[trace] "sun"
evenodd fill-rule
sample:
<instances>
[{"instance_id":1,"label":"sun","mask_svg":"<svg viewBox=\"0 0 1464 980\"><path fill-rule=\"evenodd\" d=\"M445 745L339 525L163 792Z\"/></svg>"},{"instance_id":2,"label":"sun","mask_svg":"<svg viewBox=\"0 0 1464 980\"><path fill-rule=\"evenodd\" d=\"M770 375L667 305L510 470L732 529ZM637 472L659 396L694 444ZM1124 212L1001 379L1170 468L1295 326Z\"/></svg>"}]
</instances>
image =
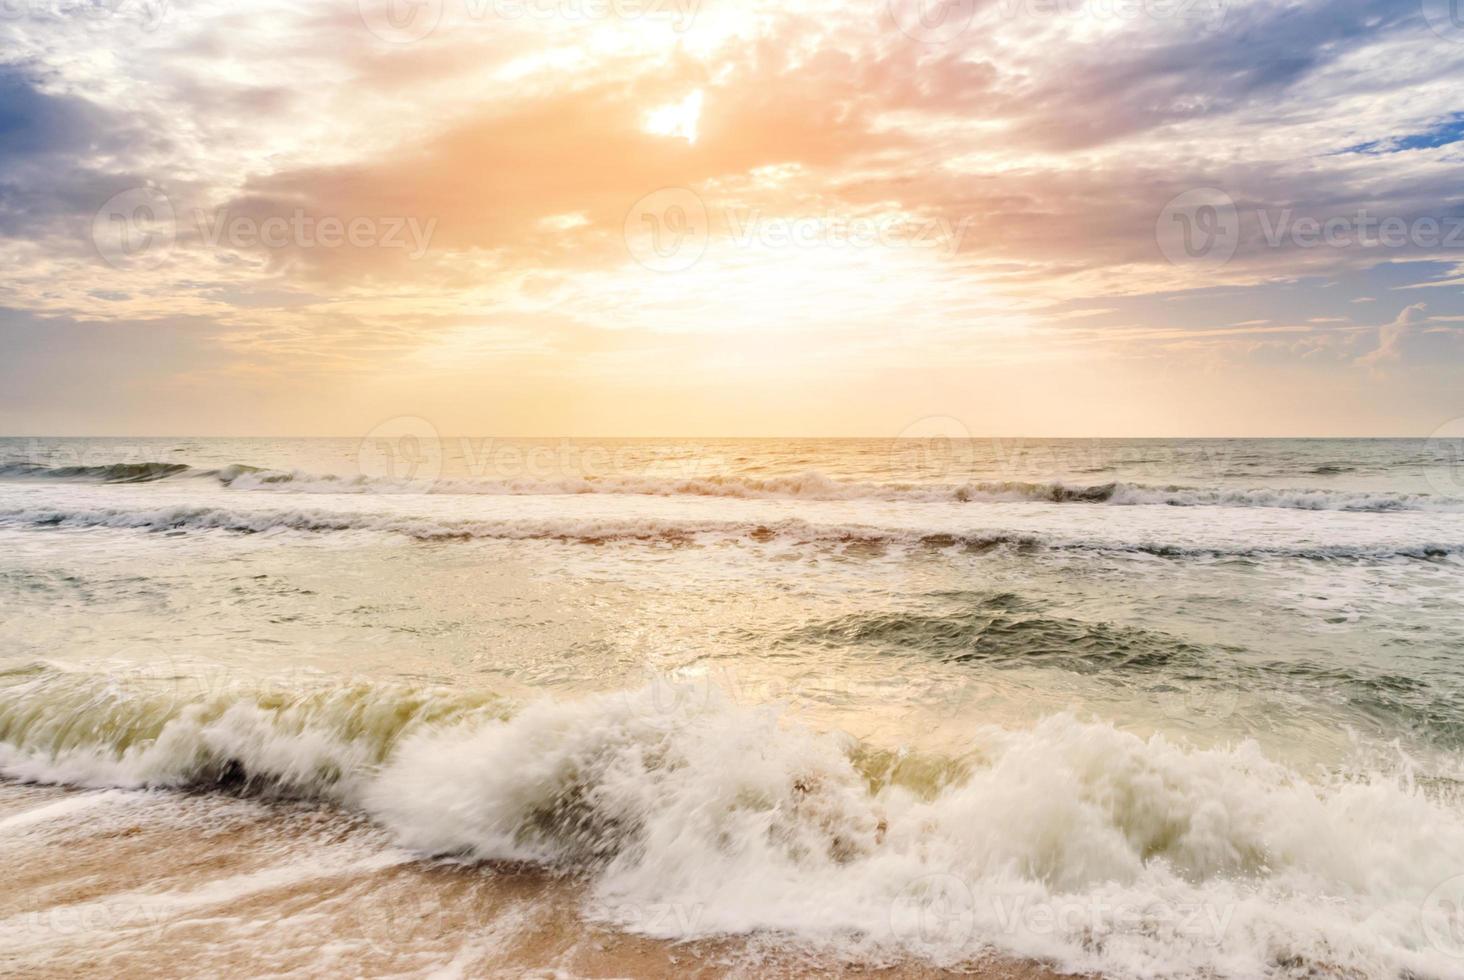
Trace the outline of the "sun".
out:
<instances>
[{"instance_id":1,"label":"sun","mask_svg":"<svg viewBox=\"0 0 1464 980\"><path fill-rule=\"evenodd\" d=\"M699 89L692 92L679 102L659 107L650 112L644 125L645 131L652 134L682 138L692 145L697 139L699 122L703 101L703 91Z\"/></svg>"}]
</instances>

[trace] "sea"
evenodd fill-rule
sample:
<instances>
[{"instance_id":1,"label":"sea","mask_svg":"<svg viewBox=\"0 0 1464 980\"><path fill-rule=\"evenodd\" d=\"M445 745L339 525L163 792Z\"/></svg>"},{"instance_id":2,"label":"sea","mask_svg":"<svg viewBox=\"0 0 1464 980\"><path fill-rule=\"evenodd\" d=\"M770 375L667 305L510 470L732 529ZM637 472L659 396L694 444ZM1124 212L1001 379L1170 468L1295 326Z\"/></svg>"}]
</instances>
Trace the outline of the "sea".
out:
<instances>
[{"instance_id":1,"label":"sea","mask_svg":"<svg viewBox=\"0 0 1464 980\"><path fill-rule=\"evenodd\" d=\"M0 438L0 974L9 975L670 976L959 971L992 976L1464 978L1464 441L1443 439L979 439L928 426L896 439L525 439L443 436L420 420L397 419L364 438Z\"/></svg>"}]
</instances>

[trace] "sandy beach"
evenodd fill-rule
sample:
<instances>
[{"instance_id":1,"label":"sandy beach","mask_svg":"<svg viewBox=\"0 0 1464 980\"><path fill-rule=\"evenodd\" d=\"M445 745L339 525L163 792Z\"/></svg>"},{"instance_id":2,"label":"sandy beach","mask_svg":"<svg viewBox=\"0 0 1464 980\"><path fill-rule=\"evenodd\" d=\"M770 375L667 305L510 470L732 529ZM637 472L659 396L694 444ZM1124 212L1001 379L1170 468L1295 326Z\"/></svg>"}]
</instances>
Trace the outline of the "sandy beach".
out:
<instances>
[{"instance_id":1,"label":"sandy beach","mask_svg":"<svg viewBox=\"0 0 1464 980\"><path fill-rule=\"evenodd\" d=\"M993 956L943 967L917 962L887 963L820 954L769 935L674 943L631 935L581 917L585 889L573 880L523 865L419 860L390 848L368 824L326 806L216 798L204 803L205 813L172 820L170 792L98 793L0 782L0 861L9 869L0 907L3 975L41 980L92 971L123 980L146 980L160 973L220 976L414 975L480 977L680 978L829 976L921 980L956 976L989 980L1051 980L1059 975L1045 966ZM443 948L456 951L441 963Z\"/></svg>"}]
</instances>

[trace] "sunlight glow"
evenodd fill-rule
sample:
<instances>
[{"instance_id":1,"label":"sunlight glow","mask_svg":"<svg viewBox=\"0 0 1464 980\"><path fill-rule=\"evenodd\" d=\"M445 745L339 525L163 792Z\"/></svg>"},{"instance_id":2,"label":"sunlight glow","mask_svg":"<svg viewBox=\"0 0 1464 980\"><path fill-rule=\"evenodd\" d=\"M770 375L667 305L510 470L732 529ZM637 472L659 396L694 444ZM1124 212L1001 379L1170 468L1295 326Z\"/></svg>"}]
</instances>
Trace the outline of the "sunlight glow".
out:
<instances>
[{"instance_id":1,"label":"sunlight glow","mask_svg":"<svg viewBox=\"0 0 1464 980\"><path fill-rule=\"evenodd\" d=\"M660 107L651 112L646 120L645 131L651 134L683 138L690 144L696 143L703 100L703 90L697 89L680 102Z\"/></svg>"}]
</instances>

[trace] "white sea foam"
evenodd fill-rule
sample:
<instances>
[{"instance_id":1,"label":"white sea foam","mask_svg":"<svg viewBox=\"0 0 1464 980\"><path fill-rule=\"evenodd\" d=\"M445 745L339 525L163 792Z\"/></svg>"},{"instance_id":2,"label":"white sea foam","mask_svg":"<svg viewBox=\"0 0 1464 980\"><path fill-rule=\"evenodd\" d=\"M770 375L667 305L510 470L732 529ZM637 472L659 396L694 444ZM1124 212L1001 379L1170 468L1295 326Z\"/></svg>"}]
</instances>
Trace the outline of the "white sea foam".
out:
<instances>
[{"instance_id":1,"label":"white sea foam","mask_svg":"<svg viewBox=\"0 0 1464 980\"><path fill-rule=\"evenodd\" d=\"M30 829L60 819L65 819L94 808L128 802L127 795L114 792L97 792L65 798L58 801L0 818L0 834L9 834Z\"/></svg>"},{"instance_id":2,"label":"white sea foam","mask_svg":"<svg viewBox=\"0 0 1464 980\"><path fill-rule=\"evenodd\" d=\"M1050 481L991 480L950 483L889 483L834 479L813 469L797 474L762 477L734 474L716 474L685 478L648 475L567 475L556 478L453 478L402 480L358 474L320 474L297 470L270 470L238 463L213 470L166 462L47 468L33 464L0 465L0 478L146 484L190 478L213 480L235 490L317 494L366 493L427 493L439 495L546 496L593 494L656 496L701 496L746 499L861 500L916 502L968 502L1023 501L1090 504L1241 507L1366 512L1419 511L1464 512L1464 499L1440 495L1316 488L1201 487L1114 482L1091 484Z\"/></svg>"},{"instance_id":3,"label":"white sea foam","mask_svg":"<svg viewBox=\"0 0 1464 980\"><path fill-rule=\"evenodd\" d=\"M158 934L180 920L194 919L213 908L308 881L339 876L343 878L382 866L383 856L373 854L362 855L356 847L327 845L314 850L308 861L292 860L209 882L193 888L176 891L158 891L152 888L106 894L98 898L36 911L27 911L0 919L0 939L10 957L30 954L55 955L57 946L64 944L86 947L94 956L129 935Z\"/></svg>"},{"instance_id":4,"label":"white sea foam","mask_svg":"<svg viewBox=\"0 0 1464 980\"><path fill-rule=\"evenodd\" d=\"M928 502L1026 501L1091 504L1246 507L1373 512L1409 510L1464 512L1464 500L1420 494L1304 489L1203 488L1183 486L1154 486L1116 482L1100 484L1072 484L1063 482L981 481L950 484L890 484L835 480L814 470L795 475L760 478L732 475L685 479L635 476L603 477L570 477L553 480L442 479L428 485L434 494L533 495L620 494L663 496L704 496L752 499L869 500ZM424 485L357 476L345 478L294 472L248 470L235 473L225 470L220 478L230 487L315 493L421 491Z\"/></svg>"},{"instance_id":5,"label":"white sea foam","mask_svg":"<svg viewBox=\"0 0 1464 980\"><path fill-rule=\"evenodd\" d=\"M1027 550L1126 552L1176 558L1208 556L1332 560L1438 559L1464 554L1464 543L1431 537L1330 544L1325 542L1255 543L1226 535L1210 541L1187 535L1167 540L1161 527L1139 539L1121 540L1083 534L1081 528L1046 531L993 528L948 531L949 520L922 527L815 522L798 518L731 520L642 516L633 517L565 516L548 519L476 520L453 516L430 517L386 512L317 509L251 510L180 504L155 508L19 508L0 510L0 527L138 530L152 532L225 532L247 534L294 532L317 534L352 532L396 535L436 542L474 540L704 544L731 541L774 542L791 545L848 546L986 550L1001 547Z\"/></svg>"},{"instance_id":6,"label":"white sea foam","mask_svg":"<svg viewBox=\"0 0 1464 980\"><path fill-rule=\"evenodd\" d=\"M1464 829L1457 806L1430 799L1400 776L1317 783L1266 760L1254 745L1200 752L1061 715L1023 732L980 731L974 737L985 760L964 779L940 786L869 788L844 739L814 734L767 711L735 711L721 704L669 717L654 703L623 696L571 705L540 705L507 722L455 732L424 732L406 744L365 793L366 808L411 847L492 857L603 861L596 880L597 911L623 925L669 938L765 930L789 933L820 944L908 950L956 962L992 947L1020 955L1051 957L1068 967L1141 975L1204 972L1252 978L1298 962L1378 973L1451 969L1446 953L1429 946L1420 925L1419 906L1450 868L1464 867Z\"/></svg>"},{"instance_id":7,"label":"white sea foam","mask_svg":"<svg viewBox=\"0 0 1464 980\"><path fill-rule=\"evenodd\" d=\"M1123 975L1291 976L1296 970L1355 971L1362 976L1459 976L1454 950L1426 927L1429 895L1464 866L1464 809L1456 796L1414 785L1405 768L1344 776L1296 771L1267 759L1253 743L1202 750L1062 714L1018 730L972 725L967 754L923 781L891 780L887 757L847 736L816 732L769 707L737 707L705 691L675 693L663 687L566 702L538 702L512 715L485 709L432 712L441 696L383 688L347 699L243 700L210 708L187 706L128 729L124 697L103 733L89 740L64 723L86 700L38 685L3 693L4 774L93 785L205 785L232 766L249 779L362 809L406 846L421 852L534 861L583 873L592 885L588 914L642 933L676 939L758 931L799 943L868 955L913 953L951 964L994 950Z\"/></svg>"}]
</instances>

